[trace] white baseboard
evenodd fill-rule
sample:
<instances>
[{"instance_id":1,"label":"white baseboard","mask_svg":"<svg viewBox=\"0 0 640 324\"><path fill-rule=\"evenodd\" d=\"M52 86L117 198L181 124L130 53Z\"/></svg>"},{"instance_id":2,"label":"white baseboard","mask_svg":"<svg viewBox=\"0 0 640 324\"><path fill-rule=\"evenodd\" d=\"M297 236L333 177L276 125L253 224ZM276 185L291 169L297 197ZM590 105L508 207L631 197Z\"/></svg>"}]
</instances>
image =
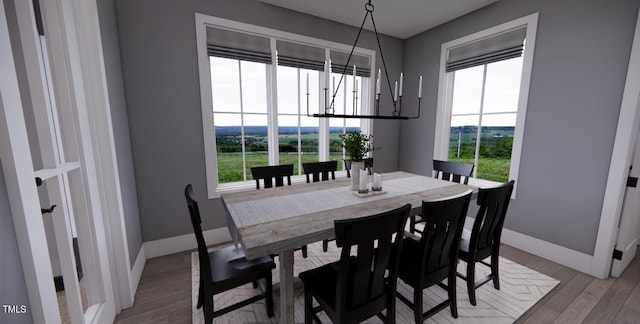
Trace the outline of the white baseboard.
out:
<instances>
[{"instance_id":1,"label":"white baseboard","mask_svg":"<svg viewBox=\"0 0 640 324\"><path fill-rule=\"evenodd\" d=\"M502 233L501 242L527 252L552 261L581 272L595 276L597 275L591 273L592 264L593 260L593 256L558 245L517 232L504 228Z\"/></svg>"},{"instance_id":2,"label":"white baseboard","mask_svg":"<svg viewBox=\"0 0 640 324\"><path fill-rule=\"evenodd\" d=\"M143 244L140 249L130 273L131 277L130 277L132 301L132 305L134 300L134 299L137 288L140 281L145 264L147 259L145 249L145 245Z\"/></svg>"},{"instance_id":3,"label":"white baseboard","mask_svg":"<svg viewBox=\"0 0 640 324\"><path fill-rule=\"evenodd\" d=\"M194 233L183 235L157 240L146 242L143 245L147 259L195 249L198 248ZM222 227L205 231L203 233L204 238L208 245L218 244L231 241L231 237L226 227Z\"/></svg>"}]
</instances>

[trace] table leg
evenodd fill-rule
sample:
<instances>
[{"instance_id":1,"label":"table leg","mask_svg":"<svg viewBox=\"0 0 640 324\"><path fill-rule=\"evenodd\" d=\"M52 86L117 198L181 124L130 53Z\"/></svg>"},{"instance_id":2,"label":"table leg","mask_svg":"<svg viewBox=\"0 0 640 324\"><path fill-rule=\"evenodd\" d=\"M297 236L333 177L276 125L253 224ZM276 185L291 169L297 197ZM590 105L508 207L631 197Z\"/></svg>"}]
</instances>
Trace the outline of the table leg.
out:
<instances>
[{"instance_id":1,"label":"table leg","mask_svg":"<svg viewBox=\"0 0 640 324\"><path fill-rule=\"evenodd\" d=\"M293 250L287 250L279 252L280 280L279 288L280 292L280 323L287 324L293 324L295 319L294 314L294 294L293 283L294 279L293 268L294 259Z\"/></svg>"}]
</instances>

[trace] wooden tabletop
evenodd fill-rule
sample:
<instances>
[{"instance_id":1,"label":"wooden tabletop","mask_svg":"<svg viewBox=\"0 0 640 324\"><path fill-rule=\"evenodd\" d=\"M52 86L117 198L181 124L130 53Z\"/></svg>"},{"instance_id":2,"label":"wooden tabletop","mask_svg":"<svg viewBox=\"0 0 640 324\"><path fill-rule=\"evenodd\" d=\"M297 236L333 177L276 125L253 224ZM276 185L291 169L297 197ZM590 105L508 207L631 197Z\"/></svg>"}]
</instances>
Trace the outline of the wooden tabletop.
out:
<instances>
[{"instance_id":1,"label":"wooden tabletop","mask_svg":"<svg viewBox=\"0 0 640 324\"><path fill-rule=\"evenodd\" d=\"M252 190L223 194L222 199L227 211L232 231L237 230L237 238L242 245L249 259L278 253L282 251L294 249L320 240L334 238L334 220L366 216L386 211L409 203L413 206L412 213L416 214L420 212L422 200L435 200L460 194L471 189L477 193L477 188L404 172L384 173L382 183L384 194L365 197L358 196L351 191L349 178L342 178L334 180L307 184L303 183L263 190Z\"/></svg>"}]
</instances>

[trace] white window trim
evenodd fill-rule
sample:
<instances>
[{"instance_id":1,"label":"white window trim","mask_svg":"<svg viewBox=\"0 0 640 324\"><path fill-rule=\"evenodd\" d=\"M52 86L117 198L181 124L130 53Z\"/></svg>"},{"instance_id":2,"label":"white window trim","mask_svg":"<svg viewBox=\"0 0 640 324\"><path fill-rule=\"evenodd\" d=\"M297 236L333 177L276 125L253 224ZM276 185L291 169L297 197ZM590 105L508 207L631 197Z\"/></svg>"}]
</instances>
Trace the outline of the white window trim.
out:
<instances>
[{"instance_id":1,"label":"white window trim","mask_svg":"<svg viewBox=\"0 0 640 324\"><path fill-rule=\"evenodd\" d=\"M452 73L447 73L445 69L447 57L450 49L499 33L526 26L526 44L524 53L516 122L510 167L509 178L516 181L512 195L515 199L517 187L521 153L529 91L538 19L538 12L530 15L462 37L452 41L442 44L441 51L436 122L433 159L448 160L448 146L450 129L451 121L451 102L454 78ZM476 183L486 185L489 181L477 179L470 179L469 184Z\"/></svg>"},{"instance_id":2,"label":"white window trim","mask_svg":"<svg viewBox=\"0 0 640 324\"><path fill-rule=\"evenodd\" d=\"M268 28L197 13L195 13L195 21L200 87L205 157L207 190L209 199L219 198L222 191L227 191L246 188L244 184L228 185L218 185L216 147L213 126L212 99L209 58L207 50L206 27L213 27L223 28L273 38L281 39L309 45L346 51L350 51L352 46L339 43ZM370 80L374 79L376 51L356 46L354 53L367 56L371 58ZM367 96L363 98L362 106L369 105L374 89L375 82L369 82ZM363 118L361 128L364 133L372 134L374 124ZM318 128L328 128L328 119L322 118ZM320 157L324 155L328 156L328 145L327 152L319 151ZM274 157L270 156L269 162L275 165ZM271 97L271 103L276 102L276 98ZM253 180L244 183L256 184ZM273 76L272 84L277 84Z\"/></svg>"}]
</instances>

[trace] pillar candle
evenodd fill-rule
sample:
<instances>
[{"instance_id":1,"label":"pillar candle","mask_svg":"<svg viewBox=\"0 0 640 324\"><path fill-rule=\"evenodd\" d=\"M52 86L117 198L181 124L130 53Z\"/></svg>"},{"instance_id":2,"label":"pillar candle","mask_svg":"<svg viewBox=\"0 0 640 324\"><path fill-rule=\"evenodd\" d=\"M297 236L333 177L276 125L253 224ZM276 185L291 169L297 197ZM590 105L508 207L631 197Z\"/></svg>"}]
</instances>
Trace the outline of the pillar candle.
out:
<instances>
[{"instance_id":1,"label":"pillar candle","mask_svg":"<svg viewBox=\"0 0 640 324\"><path fill-rule=\"evenodd\" d=\"M373 183L372 187L375 188L380 188L381 186L381 174L377 173L374 173L373 176Z\"/></svg>"},{"instance_id":2,"label":"pillar candle","mask_svg":"<svg viewBox=\"0 0 640 324\"><path fill-rule=\"evenodd\" d=\"M364 191L368 190L368 174L366 170L359 170L359 191Z\"/></svg>"}]
</instances>

